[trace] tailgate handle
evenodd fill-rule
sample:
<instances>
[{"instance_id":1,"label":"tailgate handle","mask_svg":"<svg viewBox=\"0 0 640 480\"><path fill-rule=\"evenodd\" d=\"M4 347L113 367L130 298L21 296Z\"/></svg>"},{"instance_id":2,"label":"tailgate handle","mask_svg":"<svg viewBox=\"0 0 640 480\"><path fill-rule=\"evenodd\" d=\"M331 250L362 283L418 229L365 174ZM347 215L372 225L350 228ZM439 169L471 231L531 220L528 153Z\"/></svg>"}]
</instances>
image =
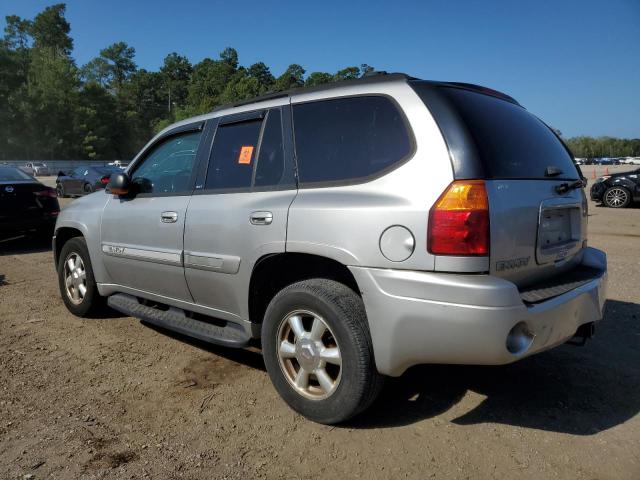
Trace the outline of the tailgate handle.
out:
<instances>
[{"instance_id":1,"label":"tailgate handle","mask_svg":"<svg viewBox=\"0 0 640 480\"><path fill-rule=\"evenodd\" d=\"M273 213L266 211L257 211L251 213L250 218L250 223L254 225L268 225L272 223L273 219Z\"/></svg>"}]
</instances>

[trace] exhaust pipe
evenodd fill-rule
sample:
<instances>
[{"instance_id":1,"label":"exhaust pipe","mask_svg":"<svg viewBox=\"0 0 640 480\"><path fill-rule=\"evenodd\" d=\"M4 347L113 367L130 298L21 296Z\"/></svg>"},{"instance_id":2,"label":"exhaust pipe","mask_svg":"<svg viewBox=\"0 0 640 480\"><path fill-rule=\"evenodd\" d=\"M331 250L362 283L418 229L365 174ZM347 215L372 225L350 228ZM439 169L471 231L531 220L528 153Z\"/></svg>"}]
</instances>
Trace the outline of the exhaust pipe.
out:
<instances>
[{"instance_id":1,"label":"exhaust pipe","mask_svg":"<svg viewBox=\"0 0 640 480\"><path fill-rule=\"evenodd\" d=\"M506 347L509 352L515 355L523 355L532 345L536 335L533 333L525 322L519 322L510 330L506 340Z\"/></svg>"}]
</instances>

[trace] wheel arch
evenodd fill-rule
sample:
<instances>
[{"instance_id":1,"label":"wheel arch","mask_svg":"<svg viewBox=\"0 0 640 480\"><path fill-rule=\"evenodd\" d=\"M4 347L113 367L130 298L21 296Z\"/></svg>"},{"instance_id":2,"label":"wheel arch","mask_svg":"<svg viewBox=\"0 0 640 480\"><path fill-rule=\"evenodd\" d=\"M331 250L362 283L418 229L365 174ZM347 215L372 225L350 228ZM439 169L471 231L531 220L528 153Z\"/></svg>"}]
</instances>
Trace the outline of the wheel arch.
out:
<instances>
[{"instance_id":1,"label":"wheel arch","mask_svg":"<svg viewBox=\"0 0 640 480\"><path fill-rule=\"evenodd\" d=\"M57 269L60 254L64 245L71 239L77 237L84 237L84 233L78 228L69 226L59 227L55 232L53 249L54 257L54 262Z\"/></svg>"},{"instance_id":2,"label":"wheel arch","mask_svg":"<svg viewBox=\"0 0 640 480\"><path fill-rule=\"evenodd\" d=\"M298 281L314 278L324 278L338 281L353 290L356 294L361 295L358 285L353 275L346 265L336 260L326 257L312 254L285 252L287 253L267 254L260 258L255 264L252 272L249 286L248 305L250 321L255 324L261 324L267 307L272 298L283 288Z\"/></svg>"}]
</instances>

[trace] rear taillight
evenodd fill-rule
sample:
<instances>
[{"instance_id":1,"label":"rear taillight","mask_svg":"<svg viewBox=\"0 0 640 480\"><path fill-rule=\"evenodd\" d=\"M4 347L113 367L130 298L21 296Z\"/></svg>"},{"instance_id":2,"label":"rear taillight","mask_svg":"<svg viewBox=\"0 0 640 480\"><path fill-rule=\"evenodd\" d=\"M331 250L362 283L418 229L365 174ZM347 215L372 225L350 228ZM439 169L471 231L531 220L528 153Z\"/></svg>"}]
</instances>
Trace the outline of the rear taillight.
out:
<instances>
[{"instance_id":1,"label":"rear taillight","mask_svg":"<svg viewBox=\"0 0 640 480\"><path fill-rule=\"evenodd\" d=\"M453 181L430 210L429 218L427 248L430 253L437 255L454 255L458 256L483 255L489 255L489 211L488 202L484 180L467 180L465 181Z\"/></svg>"},{"instance_id":2,"label":"rear taillight","mask_svg":"<svg viewBox=\"0 0 640 480\"><path fill-rule=\"evenodd\" d=\"M39 191L34 192L35 195L39 197L44 197L57 198L57 194L55 189L49 188L47 188L47 189Z\"/></svg>"},{"instance_id":3,"label":"rear taillight","mask_svg":"<svg viewBox=\"0 0 640 480\"><path fill-rule=\"evenodd\" d=\"M103 176L100 180L100 182L101 184L106 186L109 182L110 178L110 176Z\"/></svg>"}]
</instances>

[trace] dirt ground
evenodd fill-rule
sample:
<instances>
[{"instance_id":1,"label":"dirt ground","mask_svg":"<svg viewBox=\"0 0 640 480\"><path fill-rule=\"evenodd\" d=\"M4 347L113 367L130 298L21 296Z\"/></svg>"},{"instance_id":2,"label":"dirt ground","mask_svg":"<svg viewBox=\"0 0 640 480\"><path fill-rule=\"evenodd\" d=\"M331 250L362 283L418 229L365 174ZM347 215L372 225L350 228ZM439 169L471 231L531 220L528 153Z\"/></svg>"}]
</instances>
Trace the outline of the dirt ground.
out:
<instances>
[{"instance_id":1,"label":"dirt ground","mask_svg":"<svg viewBox=\"0 0 640 480\"><path fill-rule=\"evenodd\" d=\"M390 380L372 409L345 426L330 427L314 424L291 411L272 389L259 352L214 347L142 325L137 319L115 316L84 321L69 314L60 299L49 244L22 239L0 245L0 478L15 479L133 478L192 479L215 478L385 478L640 479L640 208L613 210L590 205L589 243L608 252L610 275L608 311L595 336L585 347L564 346L505 367L424 366L413 368L400 378Z\"/></svg>"}]
</instances>

